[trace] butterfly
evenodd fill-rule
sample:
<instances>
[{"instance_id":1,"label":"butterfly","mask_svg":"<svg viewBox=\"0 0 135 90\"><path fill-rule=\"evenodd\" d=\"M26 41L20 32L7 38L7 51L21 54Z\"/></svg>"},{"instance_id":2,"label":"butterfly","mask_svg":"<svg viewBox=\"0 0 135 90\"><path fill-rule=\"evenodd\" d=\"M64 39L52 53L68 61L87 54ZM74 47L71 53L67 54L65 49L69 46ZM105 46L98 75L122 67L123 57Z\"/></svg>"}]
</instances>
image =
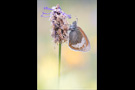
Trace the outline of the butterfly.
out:
<instances>
[{"instance_id":1,"label":"butterfly","mask_svg":"<svg viewBox=\"0 0 135 90\"><path fill-rule=\"evenodd\" d=\"M78 26L77 27L77 22L75 21L70 25L69 30L69 36L68 45L72 50L77 51L86 52L90 51L91 45L90 47L90 43L86 35L82 29Z\"/></svg>"}]
</instances>

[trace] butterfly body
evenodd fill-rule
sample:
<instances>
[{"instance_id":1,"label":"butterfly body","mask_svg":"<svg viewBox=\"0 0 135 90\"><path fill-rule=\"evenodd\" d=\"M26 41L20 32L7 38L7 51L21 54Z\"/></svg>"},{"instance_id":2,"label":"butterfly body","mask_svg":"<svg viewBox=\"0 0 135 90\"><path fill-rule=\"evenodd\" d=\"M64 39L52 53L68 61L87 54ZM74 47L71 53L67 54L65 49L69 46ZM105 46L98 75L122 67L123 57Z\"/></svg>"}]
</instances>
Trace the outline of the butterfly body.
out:
<instances>
[{"instance_id":1,"label":"butterfly body","mask_svg":"<svg viewBox=\"0 0 135 90\"><path fill-rule=\"evenodd\" d=\"M86 35L81 28L77 26L77 22L75 20L72 25L70 25L69 31L70 29L69 35L69 39L68 43L69 47L73 50L78 51L86 52L90 50L90 43Z\"/></svg>"}]
</instances>

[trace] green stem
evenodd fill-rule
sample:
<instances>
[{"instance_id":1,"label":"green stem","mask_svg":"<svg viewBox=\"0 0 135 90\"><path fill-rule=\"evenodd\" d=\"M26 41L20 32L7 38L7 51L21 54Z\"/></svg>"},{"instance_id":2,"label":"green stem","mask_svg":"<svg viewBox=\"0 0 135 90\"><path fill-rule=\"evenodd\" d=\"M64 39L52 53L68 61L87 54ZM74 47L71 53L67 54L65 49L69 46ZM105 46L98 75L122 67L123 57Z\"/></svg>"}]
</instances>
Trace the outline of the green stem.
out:
<instances>
[{"instance_id":1,"label":"green stem","mask_svg":"<svg viewBox=\"0 0 135 90\"><path fill-rule=\"evenodd\" d=\"M58 82L60 85L60 72L61 60L61 43L59 43L59 63L58 76Z\"/></svg>"}]
</instances>

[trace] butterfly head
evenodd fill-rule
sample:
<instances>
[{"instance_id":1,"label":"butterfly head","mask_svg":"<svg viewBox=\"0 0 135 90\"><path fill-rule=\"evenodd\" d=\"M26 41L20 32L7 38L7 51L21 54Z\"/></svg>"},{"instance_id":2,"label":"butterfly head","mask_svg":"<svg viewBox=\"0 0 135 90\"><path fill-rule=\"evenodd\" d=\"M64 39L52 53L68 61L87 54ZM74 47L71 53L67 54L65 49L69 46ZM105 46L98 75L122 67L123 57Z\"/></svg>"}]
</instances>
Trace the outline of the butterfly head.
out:
<instances>
[{"instance_id":1,"label":"butterfly head","mask_svg":"<svg viewBox=\"0 0 135 90\"><path fill-rule=\"evenodd\" d=\"M77 25L77 21L75 21L71 24L75 26Z\"/></svg>"},{"instance_id":2,"label":"butterfly head","mask_svg":"<svg viewBox=\"0 0 135 90\"><path fill-rule=\"evenodd\" d=\"M72 26L71 24L69 30L75 30L77 27L77 22L75 20L72 24Z\"/></svg>"}]
</instances>

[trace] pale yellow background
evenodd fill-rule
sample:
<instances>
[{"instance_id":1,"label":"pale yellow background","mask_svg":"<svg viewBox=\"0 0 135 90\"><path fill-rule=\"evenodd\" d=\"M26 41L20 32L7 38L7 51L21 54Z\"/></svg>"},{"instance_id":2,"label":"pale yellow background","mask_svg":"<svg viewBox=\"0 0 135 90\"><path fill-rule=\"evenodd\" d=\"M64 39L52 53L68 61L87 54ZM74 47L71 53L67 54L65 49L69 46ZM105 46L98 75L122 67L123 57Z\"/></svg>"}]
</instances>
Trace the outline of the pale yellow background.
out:
<instances>
[{"instance_id":1,"label":"pale yellow background","mask_svg":"<svg viewBox=\"0 0 135 90\"><path fill-rule=\"evenodd\" d=\"M72 18L68 20L68 21L71 25L72 21L76 20L74 16L78 16L78 26L79 26L83 29L87 36L89 40L91 45L91 49L90 52L85 53L81 52L76 52L72 50L68 47L67 42L62 45L61 65L61 81L60 86L61 90L72 90L76 90L80 89L85 90L85 89L90 90L96 90L97 88L97 1L95 0L37 0L37 52L38 50L37 57L37 85L38 90L42 90L53 89L57 90L58 89L57 85L58 73L58 46L53 43L53 38L52 40L50 29L51 31L51 25L49 19L49 18L40 17L43 11L48 13L51 11L43 10L44 6L46 6L50 8L59 4L64 12L68 14L71 14Z\"/></svg>"}]
</instances>

